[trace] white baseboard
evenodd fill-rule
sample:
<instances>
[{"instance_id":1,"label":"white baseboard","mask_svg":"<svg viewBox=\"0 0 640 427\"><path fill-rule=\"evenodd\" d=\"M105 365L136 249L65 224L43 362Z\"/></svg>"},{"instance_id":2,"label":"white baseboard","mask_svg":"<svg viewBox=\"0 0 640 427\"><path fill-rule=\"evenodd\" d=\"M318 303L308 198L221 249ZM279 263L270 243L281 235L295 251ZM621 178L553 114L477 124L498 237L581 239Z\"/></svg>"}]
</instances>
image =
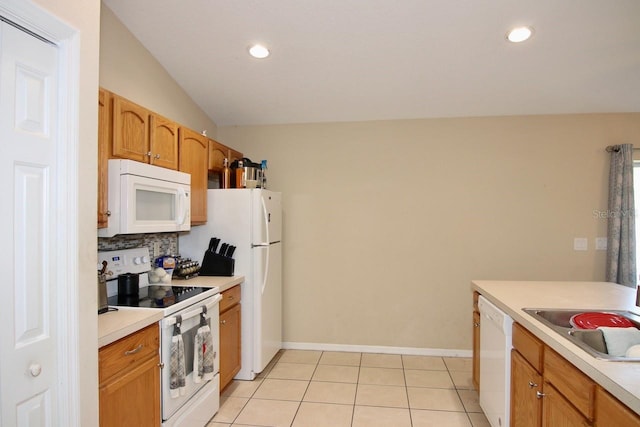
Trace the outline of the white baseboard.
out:
<instances>
[{"instance_id":1,"label":"white baseboard","mask_svg":"<svg viewBox=\"0 0 640 427\"><path fill-rule=\"evenodd\" d=\"M378 346L333 344L319 343L282 342L282 349L308 350L325 351L350 352L374 353L413 355L449 357L472 357L472 350L450 349L439 349L423 348L401 347Z\"/></svg>"}]
</instances>

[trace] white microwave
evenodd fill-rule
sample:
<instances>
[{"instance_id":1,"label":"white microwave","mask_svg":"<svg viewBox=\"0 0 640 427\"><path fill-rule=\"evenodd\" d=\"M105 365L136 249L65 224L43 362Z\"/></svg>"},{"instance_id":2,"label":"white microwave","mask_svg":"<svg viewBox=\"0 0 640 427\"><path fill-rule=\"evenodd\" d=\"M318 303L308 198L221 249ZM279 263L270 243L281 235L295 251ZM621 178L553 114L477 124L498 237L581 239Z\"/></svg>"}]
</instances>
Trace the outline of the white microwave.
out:
<instances>
[{"instance_id":1,"label":"white microwave","mask_svg":"<svg viewBox=\"0 0 640 427\"><path fill-rule=\"evenodd\" d=\"M98 229L98 237L110 237L120 234L129 234L185 231L190 230L190 191L191 175L186 173L130 160L116 159L109 159L108 164L108 224L107 228Z\"/></svg>"}]
</instances>

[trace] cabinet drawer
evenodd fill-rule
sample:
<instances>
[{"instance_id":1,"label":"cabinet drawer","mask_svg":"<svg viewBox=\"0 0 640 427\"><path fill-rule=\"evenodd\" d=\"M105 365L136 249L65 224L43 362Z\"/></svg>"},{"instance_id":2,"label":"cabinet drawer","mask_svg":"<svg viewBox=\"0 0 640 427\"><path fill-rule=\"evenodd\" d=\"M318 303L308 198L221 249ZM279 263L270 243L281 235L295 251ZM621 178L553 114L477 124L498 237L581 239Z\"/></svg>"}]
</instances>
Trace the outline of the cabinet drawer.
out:
<instances>
[{"instance_id":1,"label":"cabinet drawer","mask_svg":"<svg viewBox=\"0 0 640 427\"><path fill-rule=\"evenodd\" d=\"M159 348L159 325L156 323L104 347L99 350L99 381L102 383L109 378L125 369L131 369L141 364L148 358L158 354Z\"/></svg>"},{"instance_id":2,"label":"cabinet drawer","mask_svg":"<svg viewBox=\"0 0 640 427\"><path fill-rule=\"evenodd\" d=\"M546 348L544 360L544 379L551 384L589 420L593 420L594 395L595 391L595 383L569 362L550 348Z\"/></svg>"},{"instance_id":3,"label":"cabinet drawer","mask_svg":"<svg viewBox=\"0 0 640 427\"><path fill-rule=\"evenodd\" d=\"M523 327L517 323L513 323L512 343L513 347L539 372L542 372L543 362L544 346L542 342Z\"/></svg>"},{"instance_id":4,"label":"cabinet drawer","mask_svg":"<svg viewBox=\"0 0 640 427\"><path fill-rule=\"evenodd\" d=\"M231 307L240 302L241 298L241 290L240 285L237 285L227 290L222 293L222 299L219 304L219 310L221 313Z\"/></svg>"}]
</instances>

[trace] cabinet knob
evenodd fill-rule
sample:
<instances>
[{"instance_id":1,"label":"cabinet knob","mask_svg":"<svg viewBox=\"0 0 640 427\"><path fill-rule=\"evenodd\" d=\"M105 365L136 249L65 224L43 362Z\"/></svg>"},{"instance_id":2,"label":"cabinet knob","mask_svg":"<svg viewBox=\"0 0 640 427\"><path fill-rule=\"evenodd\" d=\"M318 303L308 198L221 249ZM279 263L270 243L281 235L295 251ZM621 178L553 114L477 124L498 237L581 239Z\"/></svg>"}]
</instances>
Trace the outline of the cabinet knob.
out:
<instances>
[{"instance_id":1,"label":"cabinet knob","mask_svg":"<svg viewBox=\"0 0 640 427\"><path fill-rule=\"evenodd\" d=\"M111 212L112 211L108 210L107 209L106 214L109 218L111 216Z\"/></svg>"},{"instance_id":2,"label":"cabinet knob","mask_svg":"<svg viewBox=\"0 0 640 427\"><path fill-rule=\"evenodd\" d=\"M477 322L475 322L474 321L473 326L477 328L478 327L481 325Z\"/></svg>"},{"instance_id":3,"label":"cabinet knob","mask_svg":"<svg viewBox=\"0 0 640 427\"><path fill-rule=\"evenodd\" d=\"M152 155L151 151L147 152L146 155L147 157L151 157Z\"/></svg>"},{"instance_id":4,"label":"cabinet knob","mask_svg":"<svg viewBox=\"0 0 640 427\"><path fill-rule=\"evenodd\" d=\"M157 366L161 369L163 369L165 365L165 364L161 362L161 364L160 362Z\"/></svg>"},{"instance_id":5,"label":"cabinet knob","mask_svg":"<svg viewBox=\"0 0 640 427\"><path fill-rule=\"evenodd\" d=\"M539 387L538 386L538 384L534 383L531 381L528 382L529 388Z\"/></svg>"},{"instance_id":6,"label":"cabinet knob","mask_svg":"<svg viewBox=\"0 0 640 427\"><path fill-rule=\"evenodd\" d=\"M226 324L226 320L222 320L221 319L220 324L225 325Z\"/></svg>"},{"instance_id":7,"label":"cabinet knob","mask_svg":"<svg viewBox=\"0 0 640 427\"><path fill-rule=\"evenodd\" d=\"M545 395L545 394L539 391L536 391L536 395L537 399L540 399L544 397Z\"/></svg>"},{"instance_id":8,"label":"cabinet knob","mask_svg":"<svg viewBox=\"0 0 640 427\"><path fill-rule=\"evenodd\" d=\"M157 154L153 157L156 159L160 159L160 155L158 154Z\"/></svg>"},{"instance_id":9,"label":"cabinet knob","mask_svg":"<svg viewBox=\"0 0 640 427\"><path fill-rule=\"evenodd\" d=\"M38 377L41 373L42 369L41 365L37 363L34 363L29 366L29 371L32 377Z\"/></svg>"}]
</instances>

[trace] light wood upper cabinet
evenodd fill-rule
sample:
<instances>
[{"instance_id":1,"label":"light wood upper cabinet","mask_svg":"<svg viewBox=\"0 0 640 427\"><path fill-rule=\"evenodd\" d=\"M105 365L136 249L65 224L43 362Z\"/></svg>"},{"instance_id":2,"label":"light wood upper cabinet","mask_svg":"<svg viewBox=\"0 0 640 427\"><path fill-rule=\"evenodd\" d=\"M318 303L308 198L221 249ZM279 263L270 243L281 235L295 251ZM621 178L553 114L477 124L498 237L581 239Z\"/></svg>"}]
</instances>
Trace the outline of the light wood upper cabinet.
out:
<instances>
[{"instance_id":1,"label":"light wood upper cabinet","mask_svg":"<svg viewBox=\"0 0 640 427\"><path fill-rule=\"evenodd\" d=\"M157 114L153 113L150 116L150 151L152 154L150 158L151 164L166 168L178 170L178 124Z\"/></svg>"},{"instance_id":2,"label":"light wood upper cabinet","mask_svg":"<svg viewBox=\"0 0 640 427\"><path fill-rule=\"evenodd\" d=\"M124 158L146 163L149 163L149 111L143 107L114 94L113 99L113 134L112 157Z\"/></svg>"},{"instance_id":3,"label":"light wood upper cabinet","mask_svg":"<svg viewBox=\"0 0 640 427\"><path fill-rule=\"evenodd\" d=\"M208 171L219 172L223 171L224 161L225 158L229 159L229 154L229 148L218 142L214 140L209 140L209 148ZM231 160L229 160L229 164L230 166Z\"/></svg>"},{"instance_id":4,"label":"light wood upper cabinet","mask_svg":"<svg viewBox=\"0 0 640 427\"><path fill-rule=\"evenodd\" d=\"M179 127L179 170L183 172L191 174L191 225L205 224L207 220L207 176L209 140L206 137L196 132L184 127Z\"/></svg>"},{"instance_id":5,"label":"light wood upper cabinet","mask_svg":"<svg viewBox=\"0 0 640 427\"><path fill-rule=\"evenodd\" d=\"M98 174L97 213L97 228L104 228L108 226L108 181L107 177L108 173L109 143L111 139L111 93L100 88L98 100L98 162L97 166Z\"/></svg>"},{"instance_id":6,"label":"light wood upper cabinet","mask_svg":"<svg viewBox=\"0 0 640 427\"><path fill-rule=\"evenodd\" d=\"M243 154L243 153L237 151L231 148L229 148L229 163L230 165L233 161L240 160L244 157Z\"/></svg>"},{"instance_id":7,"label":"light wood upper cabinet","mask_svg":"<svg viewBox=\"0 0 640 427\"><path fill-rule=\"evenodd\" d=\"M114 95L113 100L113 139L111 155L112 157L129 159L171 169L178 170L178 124L124 98Z\"/></svg>"}]
</instances>

